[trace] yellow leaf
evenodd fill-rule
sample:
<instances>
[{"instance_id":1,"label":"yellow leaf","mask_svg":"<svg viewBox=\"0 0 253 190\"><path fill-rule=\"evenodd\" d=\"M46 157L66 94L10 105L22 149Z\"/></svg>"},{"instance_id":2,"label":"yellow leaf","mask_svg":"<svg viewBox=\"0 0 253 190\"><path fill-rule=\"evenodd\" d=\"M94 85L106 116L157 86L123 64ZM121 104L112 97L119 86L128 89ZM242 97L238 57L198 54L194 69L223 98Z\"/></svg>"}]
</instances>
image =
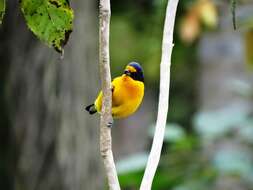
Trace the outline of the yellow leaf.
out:
<instances>
[{"instance_id":1,"label":"yellow leaf","mask_svg":"<svg viewBox=\"0 0 253 190\"><path fill-rule=\"evenodd\" d=\"M184 17L181 23L180 28L180 32L179 30L180 36L183 42L190 44L191 43L195 40L196 40L200 33L200 25L199 20L197 15L192 13L190 13Z\"/></svg>"},{"instance_id":2,"label":"yellow leaf","mask_svg":"<svg viewBox=\"0 0 253 190\"><path fill-rule=\"evenodd\" d=\"M248 31L247 31L245 35L245 48L246 62L248 66L249 64L250 69L253 69L253 29L252 29Z\"/></svg>"},{"instance_id":3,"label":"yellow leaf","mask_svg":"<svg viewBox=\"0 0 253 190\"><path fill-rule=\"evenodd\" d=\"M213 2L209 0L199 0L198 7L199 14L200 18L204 25L205 25L210 28L215 28L217 26L218 20L218 16L217 9Z\"/></svg>"}]
</instances>

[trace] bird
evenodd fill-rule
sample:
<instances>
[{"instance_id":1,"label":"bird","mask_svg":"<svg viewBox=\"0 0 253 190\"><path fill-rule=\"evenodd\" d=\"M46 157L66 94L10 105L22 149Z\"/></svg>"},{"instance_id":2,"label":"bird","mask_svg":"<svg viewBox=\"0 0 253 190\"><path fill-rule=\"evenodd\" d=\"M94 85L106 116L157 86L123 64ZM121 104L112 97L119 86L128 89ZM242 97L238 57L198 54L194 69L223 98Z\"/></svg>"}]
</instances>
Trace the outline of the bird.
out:
<instances>
[{"instance_id":1,"label":"bird","mask_svg":"<svg viewBox=\"0 0 253 190\"><path fill-rule=\"evenodd\" d=\"M130 62L125 68L123 73L121 76L114 78L112 82L111 81L112 91L112 115L113 119L125 118L133 114L139 107L143 99L144 93L144 75L143 70L140 64L136 62ZM89 105L85 108L89 113L90 114L95 114L96 112L101 113L102 107L102 98L103 94L101 90L93 104Z\"/></svg>"}]
</instances>

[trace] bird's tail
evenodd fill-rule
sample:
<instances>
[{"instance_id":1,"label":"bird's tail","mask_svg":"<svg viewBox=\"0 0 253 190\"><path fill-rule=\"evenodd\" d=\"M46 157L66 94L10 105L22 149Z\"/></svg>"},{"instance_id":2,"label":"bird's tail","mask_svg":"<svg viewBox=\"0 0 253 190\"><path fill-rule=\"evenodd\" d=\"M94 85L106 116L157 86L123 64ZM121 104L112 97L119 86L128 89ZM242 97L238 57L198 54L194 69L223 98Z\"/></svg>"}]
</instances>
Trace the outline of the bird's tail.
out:
<instances>
[{"instance_id":1,"label":"bird's tail","mask_svg":"<svg viewBox=\"0 0 253 190\"><path fill-rule=\"evenodd\" d=\"M85 108L89 113L89 114L93 114L97 112L97 111L94 104L92 104L90 105Z\"/></svg>"}]
</instances>

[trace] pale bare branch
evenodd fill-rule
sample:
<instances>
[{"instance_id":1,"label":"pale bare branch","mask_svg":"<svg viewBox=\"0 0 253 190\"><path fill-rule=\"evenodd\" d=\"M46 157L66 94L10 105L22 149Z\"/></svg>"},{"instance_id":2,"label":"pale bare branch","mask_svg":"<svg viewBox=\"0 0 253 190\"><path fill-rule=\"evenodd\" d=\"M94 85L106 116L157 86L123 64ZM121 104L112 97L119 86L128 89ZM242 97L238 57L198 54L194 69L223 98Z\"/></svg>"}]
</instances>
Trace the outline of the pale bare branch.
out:
<instances>
[{"instance_id":1,"label":"pale bare branch","mask_svg":"<svg viewBox=\"0 0 253 190\"><path fill-rule=\"evenodd\" d=\"M162 52L160 68L160 89L159 98L158 113L157 117L156 126L153 142L150 154L148 160L143 179L141 185L140 190L151 190L152 183L159 161L163 142L168 110L169 102L170 75L171 57L173 46L173 37L174 25L176 14L177 5L179 0L169 0L167 7L164 27L162 47Z\"/></svg>"},{"instance_id":2,"label":"pale bare branch","mask_svg":"<svg viewBox=\"0 0 253 190\"><path fill-rule=\"evenodd\" d=\"M112 103L111 84L110 64L109 61L109 37L110 15L111 14L110 7L110 0L100 0L99 13L99 53L100 73L102 84L103 97L102 104L102 110L100 124L100 150L101 154L104 164L109 186L110 190L120 190L120 186L118 180L116 169L113 157L112 149L112 145L111 130L107 124L112 122L111 107Z\"/></svg>"}]
</instances>

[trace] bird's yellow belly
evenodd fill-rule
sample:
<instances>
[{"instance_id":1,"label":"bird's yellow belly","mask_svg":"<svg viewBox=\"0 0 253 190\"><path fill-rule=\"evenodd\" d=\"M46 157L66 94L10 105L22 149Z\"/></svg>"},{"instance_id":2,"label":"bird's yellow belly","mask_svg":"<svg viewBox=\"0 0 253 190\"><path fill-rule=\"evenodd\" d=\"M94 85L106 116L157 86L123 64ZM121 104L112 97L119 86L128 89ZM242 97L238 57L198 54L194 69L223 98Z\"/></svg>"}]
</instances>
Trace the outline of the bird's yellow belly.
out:
<instances>
[{"instance_id":1,"label":"bird's yellow belly","mask_svg":"<svg viewBox=\"0 0 253 190\"><path fill-rule=\"evenodd\" d=\"M115 118L119 118L126 117L134 113L138 108L142 100L142 96L141 98L137 98L129 99L121 104L117 106L112 106L112 116Z\"/></svg>"},{"instance_id":2,"label":"bird's yellow belly","mask_svg":"<svg viewBox=\"0 0 253 190\"><path fill-rule=\"evenodd\" d=\"M119 87L114 90L112 98L112 116L115 118L119 118L126 117L132 114L137 110L141 103L143 98L144 92L144 85L143 83L130 80L130 81L126 79L127 80L122 80L120 85L118 85Z\"/></svg>"},{"instance_id":3,"label":"bird's yellow belly","mask_svg":"<svg viewBox=\"0 0 253 190\"><path fill-rule=\"evenodd\" d=\"M113 118L119 118L126 117L132 114L137 110L141 103L144 95L144 84L141 82L135 81L125 78L120 77L122 78L116 78L112 83L115 87L112 94L112 114ZM99 112L101 111L102 101L102 94L101 91L95 103L96 107Z\"/></svg>"}]
</instances>

